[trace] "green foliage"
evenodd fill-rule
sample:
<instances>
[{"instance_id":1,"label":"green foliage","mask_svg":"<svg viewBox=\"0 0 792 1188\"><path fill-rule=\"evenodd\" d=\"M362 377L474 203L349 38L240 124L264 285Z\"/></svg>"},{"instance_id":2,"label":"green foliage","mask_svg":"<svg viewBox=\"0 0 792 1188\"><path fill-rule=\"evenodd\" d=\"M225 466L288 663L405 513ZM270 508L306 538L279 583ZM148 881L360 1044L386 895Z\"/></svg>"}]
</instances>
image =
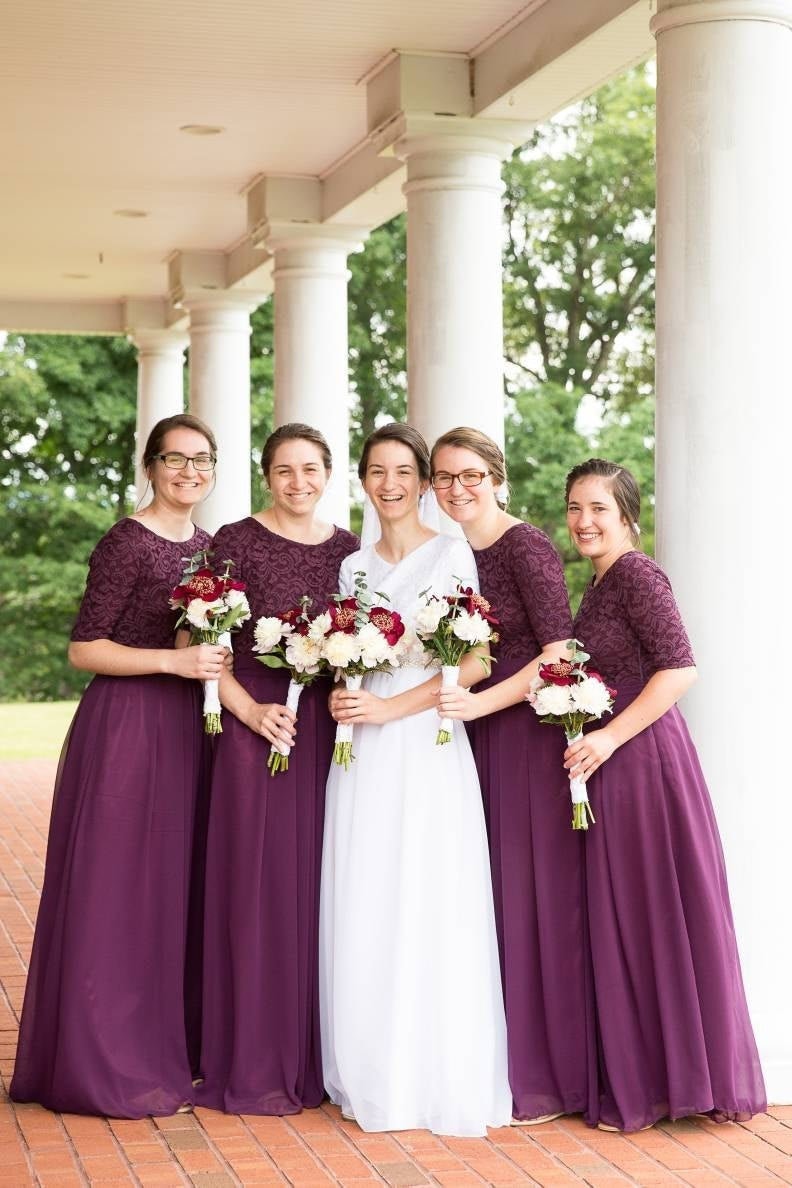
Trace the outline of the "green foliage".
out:
<instances>
[{"instance_id":1,"label":"green foliage","mask_svg":"<svg viewBox=\"0 0 792 1188\"><path fill-rule=\"evenodd\" d=\"M71 670L66 661L67 642L83 591L88 557L99 537L129 508L134 474L135 396L137 373L134 348L123 339L62 336L10 336L0 351L0 502L3 525L0 563L11 578L0 590L0 616L14 628L6 632L0 660L0 700L43 700L77 695L85 685L85 674Z\"/></svg>"}]
</instances>

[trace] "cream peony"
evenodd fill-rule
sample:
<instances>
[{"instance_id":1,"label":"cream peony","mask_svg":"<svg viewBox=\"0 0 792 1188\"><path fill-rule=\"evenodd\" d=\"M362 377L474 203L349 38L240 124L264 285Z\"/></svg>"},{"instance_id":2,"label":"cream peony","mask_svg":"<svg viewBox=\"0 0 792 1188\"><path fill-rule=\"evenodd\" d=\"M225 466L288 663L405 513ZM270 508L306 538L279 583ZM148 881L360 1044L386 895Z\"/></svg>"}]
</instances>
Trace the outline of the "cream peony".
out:
<instances>
[{"instance_id":1,"label":"cream peony","mask_svg":"<svg viewBox=\"0 0 792 1188\"><path fill-rule=\"evenodd\" d=\"M591 677L585 677L581 682L570 686L571 697L575 708L598 719L611 708L611 696L605 685L598 679Z\"/></svg>"},{"instance_id":2,"label":"cream peony","mask_svg":"<svg viewBox=\"0 0 792 1188\"><path fill-rule=\"evenodd\" d=\"M357 634L360 651L360 659L367 668L373 668L391 659L392 651L391 646L378 628L369 622L362 626Z\"/></svg>"},{"instance_id":3,"label":"cream peony","mask_svg":"<svg viewBox=\"0 0 792 1188\"><path fill-rule=\"evenodd\" d=\"M415 631L421 636L432 636L436 630L441 619L447 615L450 609L448 602L444 599L433 599L420 608L415 618Z\"/></svg>"},{"instance_id":4,"label":"cream peony","mask_svg":"<svg viewBox=\"0 0 792 1188\"><path fill-rule=\"evenodd\" d=\"M229 589L225 595L225 601L228 608L233 609L240 607L244 608L243 612L236 621L239 623L243 622L250 618L250 608L244 591L233 589Z\"/></svg>"},{"instance_id":5,"label":"cream peony","mask_svg":"<svg viewBox=\"0 0 792 1188\"><path fill-rule=\"evenodd\" d=\"M462 609L453 623L453 634L462 641L475 645L486 642L491 636L491 627L481 616L477 611L472 614Z\"/></svg>"},{"instance_id":6,"label":"cream peony","mask_svg":"<svg viewBox=\"0 0 792 1188\"><path fill-rule=\"evenodd\" d=\"M204 629L210 627L212 623L210 612L224 609L224 604L222 599L207 601L194 597L188 604L186 610L186 618L195 628Z\"/></svg>"},{"instance_id":7,"label":"cream peony","mask_svg":"<svg viewBox=\"0 0 792 1188\"><path fill-rule=\"evenodd\" d=\"M311 622L308 633L309 638L320 643L327 634L332 625L332 620L329 612L324 612L319 615Z\"/></svg>"},{"instance_id":8,"label":"cream peony","mask_svg":"<svg viewBox=\"0 0 792 1188\"><path fill-rule=\"evenodd\" d=\"M287 641L285 649L285 658L287 663L298 672L312 674L319 672L322 659L320 642L309 637L296 634L292 634Z\"/></svg>"},{"instance_id":9,"label":"cream peony","mask_svg":"<svg viewBox=\"0 0 792 1188\"><path fill-rule=\"evenodd\" d=\"M357 637L341 631L336 631L327 636L323 642L322 649L322 654L330 666L334 668L345 668L350 664L360 659L360 647Z\"/></svg>"},{"instance_id":10,"label":"cream peony","mask_svg":"<svg viewBox=\"0 0 792 1188\"><path fill-rule=\"evenodd\" d=\"M573 711L575 707L571 695L573 686L567 686L549 685L537 690L532 704L537 713L541 717L548 715L559 716Z\"/></svg>"},{"instance_id":11,"label":"cream peony","mask_svg":"<svg viewBox=\"0 0 792 1188\"><path fill-rule=\"evenodd\" d=\"M273 650L280 642L282 638L291 634L292 628L290 624L285 624L276 616L259 618L254 629L255 644L252 650L256 652L267 653Z\"/></svg>"}]
</instances>

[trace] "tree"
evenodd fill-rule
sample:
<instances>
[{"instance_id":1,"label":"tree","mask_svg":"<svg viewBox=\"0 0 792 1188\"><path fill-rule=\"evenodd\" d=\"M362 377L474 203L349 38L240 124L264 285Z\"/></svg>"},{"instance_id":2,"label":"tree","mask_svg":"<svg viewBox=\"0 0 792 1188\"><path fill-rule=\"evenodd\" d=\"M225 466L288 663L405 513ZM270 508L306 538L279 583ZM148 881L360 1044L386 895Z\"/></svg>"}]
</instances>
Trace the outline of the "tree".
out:
<instances>
[{"instance_id":1,"label":"tree","mask_svg":"<svg viewBox=\"0 0 792 1188\"><path fill-rule=\"evenodd\" d=\"M134 449L136 364L134 348L123 339L43 336L11 336L0 351L0 493L4 530L0 559L11 578L0 591L0 615L8 626L0 658L0 699L71 697L85 685L85 675L69 669L65 658L66 644L83 590L87 560L95 543L117 518L130 510L129 496L134 480Z\"/></svg>"}]
</instances>

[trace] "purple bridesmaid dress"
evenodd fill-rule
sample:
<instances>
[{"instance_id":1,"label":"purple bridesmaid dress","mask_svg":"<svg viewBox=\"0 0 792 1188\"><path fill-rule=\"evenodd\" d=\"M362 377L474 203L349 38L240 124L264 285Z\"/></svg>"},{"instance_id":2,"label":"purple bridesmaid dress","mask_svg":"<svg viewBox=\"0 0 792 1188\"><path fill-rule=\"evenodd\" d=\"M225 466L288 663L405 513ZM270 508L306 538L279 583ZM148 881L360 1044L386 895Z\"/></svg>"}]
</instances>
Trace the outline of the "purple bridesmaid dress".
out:
<instances>
[{"instance_id":1,"label":"purple bridesmaid dress","mask_svg":"<svg viewBox=\"0 0 792 1188\"><path fill-rule=\"evenodd\" d=\"M184 987L194 813L204 751L199 683L165 675L94 677L84 693L65 744L55 790L43 885L10 1095L15 1101L36 1101L53 1110L131 1118L171 1114L192 1096L185 1021ZM134 648L172 648L176 618L167 601L183 570L183 559L210 543L201 529L187 542L169 542L129 517L118 522L94 549L86 592L71 639L78 641L108 639Z\"/></svg>"},{"instance_id":2,"label":"purple bridesmaid dress","mask_svg":"<svg viewBox=\"0 0 792 1188\"><path fill-rule=\"evenodd\" d=\"M587 1106L592 1004L584 920L582 836L572 830L568 780L563 766L564 732L541 724L533 709L524 702L474 721L471 737L481 783L488 829L507 1024L510 1080L516 1118L529 1119L548 1114L582 1112ZM491 649L496 660L492 677L479 688L509 677L536 658L545 644L572 637L572 622L560 558L547 536L529 524L515 525L490 547L475 551L481 589L501 622L500 641Z\"/></svg>"},{"instance_id":3,"label":"purple bridesmaid dress","mask_svg":"<svg viewBox=\"0 0 792 1188\"><path fill-rule=\"evenodd\" d=\"M266 764L271 745L226 710L216 746L207 849L203 1001L202 1070L205 1080L197 1091L199 1103L228 1112L280 1115L319 1105L324 1095L319 1028L318 979L318 916L325 791L335 729L327 707L329 682L323 679L303 690L298 709L297 737L287 770L272 778ZM285 703L289 677L284 670L272 670L256 660L252 650L255 620L290 609L307 593L321 610L336 589L341 561L358 547L357 538L341 528L325 543L309 546L286 540L250 517L220 529L213 544L217 557L236 561L235 575L245 580L253 617L234 638L234 676L256 701Z\"/></svg>"},{"instance_id":4,"label":"purple bridesmaid dress","mask_svg":"<svg viewBox=\"0 0 792 1188\"><path fill-rule=\"evenodd\" d=\"M677 706L615 751L587 784L596 822L586 836L586 866L590 936L596 997L599 1062L588 1117L631 1132L660 1120L711 1111L717 1119L744 1119L766 1107L765 1090L744 993L720 840L710 799L693 743ZM575 633L592 657L592 664L618 692L615 713L629 705L656 671L691 666L695 661L667 578L652 559L638 552L628 552L615 562L597 585L589 586L575 621Z\"/></svg>"}]
</instances>

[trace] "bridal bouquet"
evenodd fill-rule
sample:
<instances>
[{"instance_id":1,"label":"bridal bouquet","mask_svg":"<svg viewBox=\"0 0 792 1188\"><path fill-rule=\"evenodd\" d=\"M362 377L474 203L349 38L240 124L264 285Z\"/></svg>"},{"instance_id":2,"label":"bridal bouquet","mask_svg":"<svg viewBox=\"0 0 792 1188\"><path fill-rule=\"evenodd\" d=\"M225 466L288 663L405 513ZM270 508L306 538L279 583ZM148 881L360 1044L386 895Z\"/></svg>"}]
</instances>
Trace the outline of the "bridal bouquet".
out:
<instances>
[{"instance_id":1,"label":"bridal bouquet","mask_svg":"<svg viewBox=\"0 0 792 1188\"><path fill-rule=\"evenodd\" d=\"M190 644L210 643L231 648L231 631L240 627L243 622L250 618L250 611L243 582L231 578L230 572L235 562L229 560L223 561L224 569L219 575L212 570L207 551L201 551L190 558L179 585L171 592L170 606L181 611L176 627L186 624L191 634ZM221 714L217 679L203 681L204 695L204 726L206 734L222 733Z\"/></svg>"},{"instance_id":2,"label":"bridal bouquet","mask_svg":"<svg viewBox=\"0 0 792 1188\"><path fill-rule=\"evenodd\" d=\"M299 606L279 615L259 618L255 624L253 652L261 653L255 657L269 668L286 668L290 675L285 705L296 713L302 689L328 670L322 655L322 644L329 621L327 612L312 618L307 612L312 600L304 595ZM285 742L272 743L267 763L272 776L288 769L291 746Z\"/></svg>"},{"instance_id":3,"label":"bridal bouquet","mask_svg":"<svg viewBox=\"0 0 792 1188\"><path fill-rule=\"evenodd\" d=\"M354 594L350 597L335 596L325 616L318 617L326 623L321 653L328 666L334 670L336 679L345 679L347 688L354 691L360 688L363 676L368 672L389 671L398 666L405 646L403 642L405 627L399 614L384 607L374 605L368 592L364 573L360 571L355 574ZM333 755L333 761L348 770L353 759L352 746L353 726L347 723L338 723Z\"/></svg>"},{"instance_id":4,"label":"bridal bouquet","mask_svg":"<svg viewBox=\"0 0 792 1188\"><path fill-rule=\"evenodd\" d=\"M566 645L572 654L571 660L541 665L539 675L527 697L543 723L563 726L568 744L582 738L582 728L586 723L597 720L612 710L616 690L609 688L599 674L585 667L590 657L583 650L579 641L572 639ZM588 799L585 780L570 775L570 786L573 809L573 830L588 829L589 821L596 822Z\"/></svg>"},{"instance_id":5,"label":"bridal bouquet","mask_svg":"<svg viewBox=\"0 0 792 1188\"><path fill-rule=\"evenodd\" d=\"M460 662L465 655L486 643L497 642L498 637L493 628L499 625L489 602L470 587L463 586L460 579L456 579L456 587L452 593L440 596L423 591L424 604L417 613L415 631L428 655L440 661L443 687L448 688L458 684ZM437 745L447 744L451 739L453 731L453 720L442 718L436 740ZM490 670L491 657L481 655L480 659L488 675Z\"/></svg>"}]
</instances>

